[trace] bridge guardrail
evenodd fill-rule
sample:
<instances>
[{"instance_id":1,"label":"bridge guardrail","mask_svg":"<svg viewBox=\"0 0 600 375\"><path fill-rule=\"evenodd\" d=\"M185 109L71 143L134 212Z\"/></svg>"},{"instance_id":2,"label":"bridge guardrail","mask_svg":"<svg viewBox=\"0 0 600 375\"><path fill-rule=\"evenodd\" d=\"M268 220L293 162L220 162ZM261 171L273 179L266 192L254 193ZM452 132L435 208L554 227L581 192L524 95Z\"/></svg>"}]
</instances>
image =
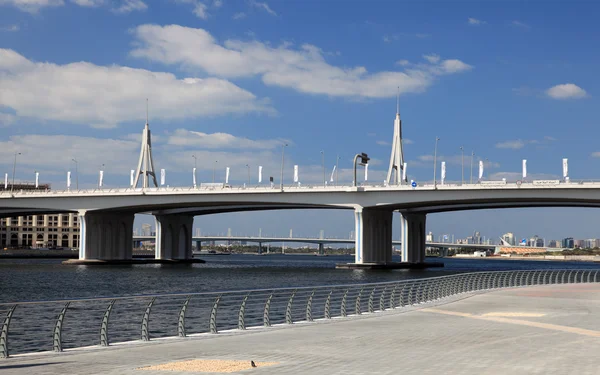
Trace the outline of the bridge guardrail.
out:
<instances>
[{"instance_id":1,"label":"bridge guardrail","mask_svg":"<svg viewBox=\"0 0 600 375\"><path fill-rule=\"evenodd\" d=\"M0 190L0 197L26 196L37 195L59 195L128 193L157 193L166 192L209 193L218 191L233 192L280 191L279 184L273 186L267 185L253 185L241 186L224 184L222 187L206 186L155 187L151 188L113 187L78 189L28 190ZM448 181L443 184L439 182L434 185L432 181L420 182L415 189L408 184L390 186L379 183L360 183L358 188L390 189L407 190L456 188L475 189L503 189L526 188L559 188L581 186L600 185L600 180L593 180L571 180L567 182L560 180L551 180L505 181L484 181L473 183L462 183L458 181ZM306 184L302 185L291 184L283 186L285 191L330 190L357 188L351 185L337 185Z\"/></svg>"},{"instance_id":2,"label":"bridge guardrail","mask_svg":"<svg viewBox=\"0 0 600 375\"><path fill-rule=\"evenodd\" d=\"M438 300L463 293L510 287L551 284L600 282L600 270L529 270L525 271L503 271L464 273L438 277L378 283L233 291L202 293L132 296L33 302L0 303L0 310L0 345L0 357L6 358L10 355L53 350L57 352L77 347L94 346L106 346L119 342L140 340L144 341L164 337L183 337L206 333L218 334L219 331L304 322L378 312Z\"/></svg>"}]
</instances>

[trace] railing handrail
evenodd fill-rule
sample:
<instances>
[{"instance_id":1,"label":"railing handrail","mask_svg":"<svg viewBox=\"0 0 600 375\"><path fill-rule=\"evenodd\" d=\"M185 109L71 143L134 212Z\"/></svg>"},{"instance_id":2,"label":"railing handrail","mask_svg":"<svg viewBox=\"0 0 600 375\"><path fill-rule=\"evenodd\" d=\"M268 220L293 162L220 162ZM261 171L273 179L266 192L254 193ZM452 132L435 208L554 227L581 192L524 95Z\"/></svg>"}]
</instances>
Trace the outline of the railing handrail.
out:
<instances>
[{"instance_id":1,"label":"railing handrail","mask_svg":"<svg viewBox=\"0 0 600 375\"><path fill-rule=\"evenodd\" d=\"M140 294L125 296L108 296L88 298L88 297L65 299L16 302L4 302L0 303L0 309L2 306L21 305L46 304L52 303L85 302L120 300L146 298L177 297L190 296L213 296L229 294L241 294L267 292L279 292L297 290L304 290L353 287L366 286L374 286L413 282L414 281L422 281L434 279L438 280L453 277L457 275L472 275L490 273L503 273L527 271L527 272L540 271L547 271L533 269L531 270L510 270L488 271L466 272L458 272L454 274L400 280L379 282L367 283L330 284L324 285L293 287L284 287L251 289L229 290L204 292L178 293ZM573 269L552 269L549 271L573 271Z\"/></svg>"}]
</instances>

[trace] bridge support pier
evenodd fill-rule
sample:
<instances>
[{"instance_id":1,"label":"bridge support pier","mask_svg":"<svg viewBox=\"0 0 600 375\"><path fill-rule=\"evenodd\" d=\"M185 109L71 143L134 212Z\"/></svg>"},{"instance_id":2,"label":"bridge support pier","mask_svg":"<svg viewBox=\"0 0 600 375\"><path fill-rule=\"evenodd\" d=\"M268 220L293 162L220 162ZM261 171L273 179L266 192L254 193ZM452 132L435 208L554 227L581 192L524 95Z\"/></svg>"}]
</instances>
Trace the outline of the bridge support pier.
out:
<instances>
[{"instance_id":1,"label":"bridge support pier","mask_svg":"<svg viewBox=\"0 0 600 375\"><path fill-rule=\"evenodd\" d=\"M258 242L258 255L262 255L263 250L262 249L262 242Z\"/></svg>"},{"instance_id":2,"label":"bridge support pier","mask_svg":"<svg viewBox=\"0 0 600 375\"><path fill-rule=\"evenodd\" d=\"M82 211L79 213L80 227L80 237L79 260L92 261L96 260L103 261L113 261L132 260L133 236L133 228L134 214L122 213L99 213Z\"/></svg>"},{"instance_id":3,"label":"bridge support pier","mask_svg":"<svg viewBox=\"0 0 600 375\"><path fill-rule=\"evenodd\" d=\"M155 258L162 260L189 260L193 258L192 249L192 236L193 216L183 215L160 215L155 215L156 223Z\"/></svg>"},{"instance_id":4,"label":"bridge support pier","mask_svg":"<svg viewBox=\"0 0 600 375\"><path fill-rule=\"evenodd\" d=\"M197 240L196 243L196 249L199 253L202 249L202 241Z\"/></svg>"},{"instance_id":5,"label":"bridge support pier","mask_svg":"<svg viewBox=\"0 0 600 375\"><path fill-rule=\"evenodd\" d=\"M319 243L318 246L318 254L320 255L324 255L324 245L323 243Z\"/></svg>"},{"instance_id":6,"label":"bridge support pier","mask_svg":"<svg viewBox=\"0 0 600 375\"><path fill-rule=\"evenodd\" d=\"M402 262L414 264L425 264L426 223L426 214L420 213L402 213L401 216L402 244Z\"/></svg>"},{"instance_id":7,"label":"bridge support pier","mask_svg":"<svg viewBox=\"0 0 600 375\"><path fill-rule=\"evenodd\" d=\"M337 268L383 268L392 263L392 216L393 212L390 210L381 210L361 207L357 207L354 212L355 216L355 261L353 264L341 265L337 265Z\"/></svg>"}]
</instances>

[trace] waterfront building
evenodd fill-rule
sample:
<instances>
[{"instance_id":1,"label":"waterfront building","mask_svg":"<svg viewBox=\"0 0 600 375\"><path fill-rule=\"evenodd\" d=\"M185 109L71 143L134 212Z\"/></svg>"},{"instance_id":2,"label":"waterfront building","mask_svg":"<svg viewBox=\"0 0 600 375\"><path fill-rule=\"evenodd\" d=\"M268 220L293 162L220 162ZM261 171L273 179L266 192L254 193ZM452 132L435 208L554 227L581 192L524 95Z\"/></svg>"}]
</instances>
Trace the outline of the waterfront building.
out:
<instances>
[{"instance_id":1,"label":"waterfront building","mask_svg":"<svg viewBox=\"0 0 600 375\"><path fill-rule=\"evenodd\" d=\"M37 248L56 247L76 248L79 247L79 223L77 214L73 213L67 213L63 214L35 215L12 217L4 217L0 218L0 249L11 247ZM50 184L37 184L20 182L13 185L9 183L6 190L41 190L46 191L50 190ZM0 190L4 190L4 184L0 184Z\"/></svg>"},{"instance_id":2,"label":"waterfront building","mask_svg":"<svg viewBox=\"0 0 600 375\"><path fill-rule=\"evenodd\" d=\"M16 247L37 248L58 247L75 248L79 247L79 224L77 214L71 213L67 214L33 215L4 218L0 218L0 248Z\"/></svg>"},{"instance_id":3,"label":"waterfront building","mask_svg":"<svg viewBox=\"0 0 600 375\"><path fill-rule=\"evenodd\" d=\"M510 232L503 234L500 238L508 244L514 246L516 245L516 240L514 234L511 232Z\"/></svg>"},{"instance_id":4,"label":"waterfront building","mask_svg":"<svg viewBox=\"0 0 600 375\"><path fill-rule=\"evenodd\" d=\"M434 236L432 232L430 230L426 236L426 242L434 242Z\"/></svg>"}]
</instances>

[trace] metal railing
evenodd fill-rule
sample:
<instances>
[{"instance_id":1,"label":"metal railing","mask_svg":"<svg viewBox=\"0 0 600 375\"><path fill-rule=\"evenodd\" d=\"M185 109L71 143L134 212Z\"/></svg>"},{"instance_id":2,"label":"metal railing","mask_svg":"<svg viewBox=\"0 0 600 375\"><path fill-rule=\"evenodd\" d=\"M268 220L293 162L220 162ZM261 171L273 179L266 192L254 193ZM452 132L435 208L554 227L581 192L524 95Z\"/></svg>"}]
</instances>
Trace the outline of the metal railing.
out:
<instances>
[{"instance_id":1,"label":"metal railing","mask_svg":"<svg viewBox=\"0 0 600 375\"><path fill-rule=\"evenodd\" d=\"M302 322L378 312L438 300L463 293L501 288L551 284L600 282L599 270L530 270L524 271L503 271L468 273L429 278L380 283L232 291L204 293L154 295L0 304L0 316L4 316L0 333L0 356L5 358L9 355L52 350L58 352L75 347L96 346L107 346L114 343L139 340L144 341L164 337L182 337L205 333L215 334L221 331Z\"/></svg>"}]
</instances>

